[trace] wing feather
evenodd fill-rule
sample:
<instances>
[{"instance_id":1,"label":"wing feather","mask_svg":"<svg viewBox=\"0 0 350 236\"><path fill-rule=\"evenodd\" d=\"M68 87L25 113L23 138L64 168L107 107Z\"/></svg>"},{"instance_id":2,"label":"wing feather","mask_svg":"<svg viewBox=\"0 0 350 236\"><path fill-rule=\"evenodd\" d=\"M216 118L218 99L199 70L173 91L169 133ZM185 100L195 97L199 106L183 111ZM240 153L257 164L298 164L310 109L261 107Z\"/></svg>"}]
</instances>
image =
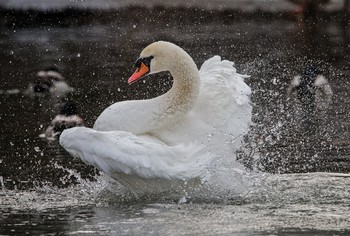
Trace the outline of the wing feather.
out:
<instances>
[{"instance_id":1,"label":"wing feather","mask_svg":"<svg viewBox=\"0 0 350 236\"><path fill-rule=\"evenodd\" d=\"M93 165L107 174L112 175L116 173L133 174L146 178L184 179L189 179L201 176L205 170L205 166L210 162L210 154L200 153L202 147L193 143L188 145L181 144L169 146L153 138L133 135L132 133L120 131L98 131L84 127L76 127L64 131L61 135L60 142L63 147L74 156L78 156L86 162Z\"/></svg>"},{"instance_id":2,"label":"wing feather","mask_svg":"<svg viewBox=\"0 0 350 236\"><path fill-rule=\"evenodd\" d=\"M207 122L211 122L211 125L217 128L225 125L224 129L229 133L235 136L241 135L247 131L250 124L252 109L250 98L251 90L244 80L250 76L238 74L233 62L226 60L221 60L221 56L214 56L203 63L203 64L199 71L202 83L200 93L199 100L194 110L199 113L206 113L199 116L206 117Z\"/></svg>"}]
</instances>

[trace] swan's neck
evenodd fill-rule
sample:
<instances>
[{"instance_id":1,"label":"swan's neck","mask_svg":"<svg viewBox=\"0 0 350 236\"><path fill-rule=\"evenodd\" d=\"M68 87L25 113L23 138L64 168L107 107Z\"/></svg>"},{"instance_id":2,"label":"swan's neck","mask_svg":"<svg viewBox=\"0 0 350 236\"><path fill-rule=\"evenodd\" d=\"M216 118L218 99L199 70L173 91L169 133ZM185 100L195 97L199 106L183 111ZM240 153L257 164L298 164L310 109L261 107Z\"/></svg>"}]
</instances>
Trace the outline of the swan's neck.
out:
<instances>
[{"instance_id":1,"label":"swan's neck","mask_svg":"<svg viewBox=\"0 0 350 236\"><path fill-rule=\"evenodd\" d=\"M172 64L170 64L169 72L173 75L173 86L167 93L160 97L162 105L161 110L162 112L161 117L163 117L169 122L174 122L174 119L180 119L188 113L193 107L196 102L199 93L200 83L199 73L196 65L192 59L188 54L183 51L181 51L173 56Z\"/></svg>"}]
</instances>

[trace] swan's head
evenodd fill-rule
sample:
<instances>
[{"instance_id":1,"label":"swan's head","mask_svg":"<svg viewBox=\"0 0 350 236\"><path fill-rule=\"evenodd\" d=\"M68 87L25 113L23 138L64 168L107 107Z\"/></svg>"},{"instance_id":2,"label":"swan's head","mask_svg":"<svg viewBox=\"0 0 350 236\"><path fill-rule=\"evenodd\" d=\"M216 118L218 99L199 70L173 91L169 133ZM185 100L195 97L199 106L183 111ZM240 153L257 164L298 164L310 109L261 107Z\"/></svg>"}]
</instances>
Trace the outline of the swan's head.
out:
<instances>
[{"instance_id":1,"label":"swan's head","mask_svg":"<svg viewBox=\"0 0 350 236\"><path fill-rule=\"evenodd\" d=\"M159 41L153 43L149 45L141 52L140 57L136 60L135 64L136 70L133 75L129 78L128 83L130 84L135 82L141 78L147 75L163 71L167 71L171 69L171 62L174 61L174 56L180 52L185 52L181 48L171 43L163 41Z\"/></svg>"}]
</instances>

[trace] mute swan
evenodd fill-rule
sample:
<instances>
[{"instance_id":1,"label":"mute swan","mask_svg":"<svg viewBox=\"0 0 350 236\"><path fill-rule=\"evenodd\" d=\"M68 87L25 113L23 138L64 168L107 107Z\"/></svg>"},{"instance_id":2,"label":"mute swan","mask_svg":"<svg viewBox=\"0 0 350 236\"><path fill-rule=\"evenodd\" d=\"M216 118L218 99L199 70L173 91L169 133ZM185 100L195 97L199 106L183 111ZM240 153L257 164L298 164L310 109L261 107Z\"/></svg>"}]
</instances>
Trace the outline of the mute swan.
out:
<instances>
[{"instance_id":1,"label":"mute swan","mask_svg":"<svg viewBox=\"0 0 350 236\"><path fill-rule=\"evenodd\" d=\"M59 114L54 117L54 118L43 134L40 134L39 137L44 138L50 140L55 140L56 137L60 135L63 130L74 127L79 126L83 126L84 124L83 120L78 114L77 108L75 104L70 102L68 102L63 105Z\"/></svg>"},{"instance_id":2,"label":"mute swan","mask_svg":"<svg viewBox=\"0 0 350 236\"><path fill-rule=\"evenodd\" d=\"M204 62L199 72L193 60L183 49L169 42L159 41L148 45L141 53L135 64L136 70L127 83L132 84L144 76L163 71L169 71L173 77L173 87L166 93L154 99L126 101L116 103L105 109L97 119L93 128L79 127L64 130L60 137L60 143L71 155L80 157L84 161L93 165L102 171L133 191L143 190L162 191L174 190L177 183L198 183L199 179L218 174L221 170L212 171L220 165L226 165L229 169L228 162L235 159L235 151L239 147L242 136L247 133L251 120L250 88L243 80L245 76L238 74L231 61L221 60L220 56L215 56Z\"/></svg>"}]
</instances>

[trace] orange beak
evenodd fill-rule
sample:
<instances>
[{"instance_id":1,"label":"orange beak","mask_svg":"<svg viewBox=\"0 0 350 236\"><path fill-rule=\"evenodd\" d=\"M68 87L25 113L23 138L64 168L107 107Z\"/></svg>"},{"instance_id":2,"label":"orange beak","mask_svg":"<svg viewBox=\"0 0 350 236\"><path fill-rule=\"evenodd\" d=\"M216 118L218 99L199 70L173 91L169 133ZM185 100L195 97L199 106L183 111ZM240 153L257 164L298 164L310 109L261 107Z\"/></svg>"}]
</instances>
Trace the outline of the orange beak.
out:
<instances>
[{"instance_id":1,"label":"orange beak","mask_svg":"<svg viewBox=\"0 0 350 236\"><path fill-rule=\"evenodd\" d=\"M147 66L142 62L140 67L136 69L136 70L128 80L128 83L129 85L135 82L144 76L149 73L149 67Z\"/></svg>"}]
</instances>

